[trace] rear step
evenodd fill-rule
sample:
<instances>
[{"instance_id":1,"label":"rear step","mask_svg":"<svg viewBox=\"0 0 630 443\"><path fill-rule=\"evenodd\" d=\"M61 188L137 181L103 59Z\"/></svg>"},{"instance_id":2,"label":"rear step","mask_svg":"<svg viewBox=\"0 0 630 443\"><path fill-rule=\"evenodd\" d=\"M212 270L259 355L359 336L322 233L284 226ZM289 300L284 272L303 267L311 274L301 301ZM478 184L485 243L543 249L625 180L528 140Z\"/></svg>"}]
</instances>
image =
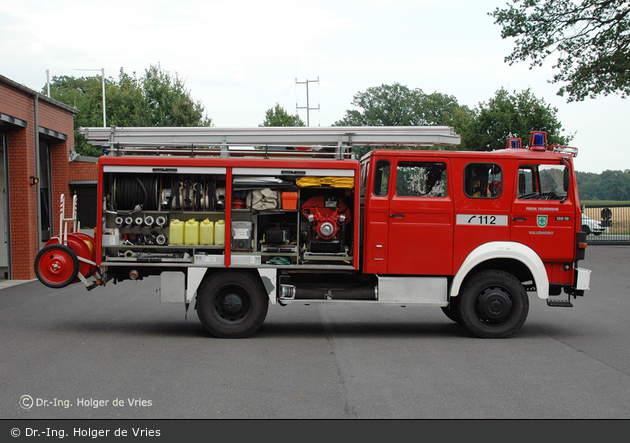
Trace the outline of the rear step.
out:
<instances>
[{"instance_id":1,"label":"rear step","mask_svg":"<svg viewBox=\"0 0 630 443\"><path fill-rule=\"evenodd\" d=\"M573 307L573 305L570 301L569 299L565 300L557 300L547 299L547 305L551 307Z\"/></svg>"}]
</instances>

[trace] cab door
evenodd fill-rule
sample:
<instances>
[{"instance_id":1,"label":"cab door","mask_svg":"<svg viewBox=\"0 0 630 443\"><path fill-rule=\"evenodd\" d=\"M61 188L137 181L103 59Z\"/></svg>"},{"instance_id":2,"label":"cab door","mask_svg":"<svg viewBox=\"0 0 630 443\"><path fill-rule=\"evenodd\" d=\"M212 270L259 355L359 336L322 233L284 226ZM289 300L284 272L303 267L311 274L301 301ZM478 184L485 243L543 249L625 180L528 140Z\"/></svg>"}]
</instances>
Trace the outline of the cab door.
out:
<instances>
[{"instance_id":1,"label":"cab door","mask_svg":"<svg viewBox=\"0 0 630 443\"><path fill-rule=\"evenodd\" d=\"M515 199L512 206L511 231L511 241L520 242L530 247L545 261L572 261L575 251L574 230L576 213L575 209L576 205L569 190L570 169L567 165L559 163L529 162L521 161L519 165Z\"/></svg>"},{"instance_id":2,"label":"cab door","mask_svg":"<svg viewBox=\"0 0 630 443\"><path fill-rule=\"evenodd\" d=\"M395 158L392 167L392 177L389 190L387 274L416 275L451 275L453 255L453 207L449 160L445 158L401 156Z\"/></svg>"},{"instance_id":3,"label":"cab door","mask_svg":"<svg viewBox=\"0 0 630 443\"><path fill-rule=\"evenodd\" d=\"M387 274L388 229L389 217L390 183L390 178L393 159L386 157L384 158L374 154L372 159L361 164L363 172L369 169L370 173L366 180L366 189L361 191L364 195L363 203L364 207L364 212L363 216L364 224L362 228L364 232L363 251L364 260L363 267L365 273L374 274Z\"/></svg>"},{"instance_id":4,"label":"cab door","mask_svg":"<svg viewBox=\"0 0 630 443\"><path fill-rule=\"evenodd\" d=\"M492 161L479 161L479 158L472 157L467 159L453 160L453 165L458 171L463 170L463 181L462 186L457 186L458 192L454 194L456 208L454 242L456 246L454 253L454 269L458 269L474 249L489 242L510 240L510 214L512 201L511 182L506 182L505 178L514 176L511 171L514 167L513 162L509 162L496 158Z\"/></svg>"}]
</instances>

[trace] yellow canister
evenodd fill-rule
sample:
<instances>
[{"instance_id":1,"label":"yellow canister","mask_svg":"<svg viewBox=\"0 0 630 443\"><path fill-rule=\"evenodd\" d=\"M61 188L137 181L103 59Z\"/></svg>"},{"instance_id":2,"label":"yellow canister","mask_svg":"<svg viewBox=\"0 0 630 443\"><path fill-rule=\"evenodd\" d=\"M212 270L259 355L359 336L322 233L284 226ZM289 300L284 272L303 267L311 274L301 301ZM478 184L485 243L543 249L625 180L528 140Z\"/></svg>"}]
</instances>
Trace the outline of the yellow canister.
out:
<instances>
[{"instance_id":1,"label":"yellow canister","mask_svg":"<svg viewBox=\"0 0 630 443\"><path fill-rule=\"evenodd\" d=\"M199 245L214 245L214 222L208 219L204 219L200 224L200 232Z\"/></svg>"},{"instance_id":2,"label":"yellow canister","mask_svg":"<svg viewBox=\"0 0 630 443\"><path fill-rule=\"evenodd\" d=\"M187 221L185 225L184 233L185 239L185 245L199 245L199 241L200 223L193 218Z\"/></svg>"},{"instance_id":3,"label":"yellow canister","mask_svg":"<svg viewBox=\"0 0 630 443\"><path fill-rule=\"evenodd\" d=\"M169 229L169 245L184 245L184 222L177 219L171 219Z\"/></svg>"},{"instance_id":4,"label":"yellow canister","mask_svg":"<svg viewBox=\"0 0 630 443\"><path fill-rule=\"evenodd\" d=\"M214 234L214 244L217 245L224 245L225 243L225 220L219 220L215 223Z\"/></svg>"}]
</instances>

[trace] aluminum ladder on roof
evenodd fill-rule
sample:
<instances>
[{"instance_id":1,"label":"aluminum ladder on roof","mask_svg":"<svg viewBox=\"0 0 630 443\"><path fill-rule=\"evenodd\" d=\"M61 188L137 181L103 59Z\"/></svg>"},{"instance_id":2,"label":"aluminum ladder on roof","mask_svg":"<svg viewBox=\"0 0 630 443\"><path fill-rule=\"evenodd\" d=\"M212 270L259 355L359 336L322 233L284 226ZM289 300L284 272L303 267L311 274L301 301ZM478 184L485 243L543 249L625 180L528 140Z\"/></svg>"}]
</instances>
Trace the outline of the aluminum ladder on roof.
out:
<instances>
[{"instance_id":1,"label":"aluminum ladder on roof","mask_svg":"<svg viewBox=\"0 0 630 443\"><path fill-rule=\"evenodd\" d=\"M220 148L221 155L226 157L235 151L243 152L245 148L263 147L269 149L297 150L304 149L314 152L329 152L333 150L340 155L336 158L343 158L342 154L347 154L353 146L451 146L460 144L461 139L452 127L443 126L349 127L270 127L248 128L180 127L113 127L80 128L79 132L85 136L87 142L118 154L146 152L159 153L168 153L174 151L189 150L195 153L209 153L209 148L215 152ZM205 147L205 151L197 150Z\"/></svg>"}]
</instances>

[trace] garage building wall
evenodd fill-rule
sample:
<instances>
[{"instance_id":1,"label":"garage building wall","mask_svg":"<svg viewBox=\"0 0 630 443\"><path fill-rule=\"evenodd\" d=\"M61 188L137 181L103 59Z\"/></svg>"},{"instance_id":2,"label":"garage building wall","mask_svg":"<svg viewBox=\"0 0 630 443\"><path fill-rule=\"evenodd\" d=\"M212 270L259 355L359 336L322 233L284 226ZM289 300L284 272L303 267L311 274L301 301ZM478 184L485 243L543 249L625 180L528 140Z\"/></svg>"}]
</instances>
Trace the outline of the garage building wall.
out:
<instances>
[{"instance_id":1,"label":"garage building wall","mask_svg":"<svg viewBox=\"0 0 630 443\"><path fill-rule=\"evenodd\" d=\"M74 116L77 110L0 75L0 129L6 137L6 161L5 170L8 186L6 193L8 220L10 258L8 276L13 279L35 279L34 260L42 245L40 241L40 230L41 206L38 199L40 192L40 183L36 183L40 176L38 158L39 154L38 147L42 140L50 146L51 194L52 232L58 234L59 203L61 194L71 195L69 185L71 165L70 159L74 146Z\"/></svg>"}]
</instances>

